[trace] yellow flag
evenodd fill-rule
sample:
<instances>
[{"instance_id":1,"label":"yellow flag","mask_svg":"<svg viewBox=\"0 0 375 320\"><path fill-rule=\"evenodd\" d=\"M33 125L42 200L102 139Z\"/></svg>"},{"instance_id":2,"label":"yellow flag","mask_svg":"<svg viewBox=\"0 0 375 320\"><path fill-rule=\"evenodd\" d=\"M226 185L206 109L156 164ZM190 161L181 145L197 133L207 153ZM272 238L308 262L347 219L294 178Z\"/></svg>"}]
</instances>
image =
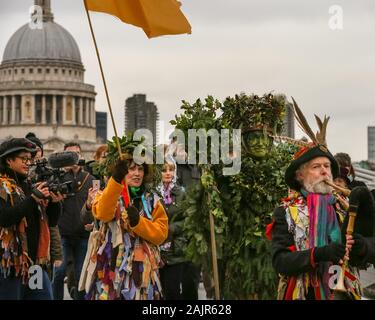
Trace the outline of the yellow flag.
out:
<instances>
[{"instance_id":1,"label":"yellow flag","mask_svg":"<svg viewBox=\"0 0 375 320\"><path fill-rule=\"evenodd\" d=\"M165 35L180 34L186 33L191 34L191 27L188 21L181 11L179 2L175 0L85 0L87 9L93 11L108 13L117 17L126 23L141 27L149 38Z\"/></svg>"}]
</instances>

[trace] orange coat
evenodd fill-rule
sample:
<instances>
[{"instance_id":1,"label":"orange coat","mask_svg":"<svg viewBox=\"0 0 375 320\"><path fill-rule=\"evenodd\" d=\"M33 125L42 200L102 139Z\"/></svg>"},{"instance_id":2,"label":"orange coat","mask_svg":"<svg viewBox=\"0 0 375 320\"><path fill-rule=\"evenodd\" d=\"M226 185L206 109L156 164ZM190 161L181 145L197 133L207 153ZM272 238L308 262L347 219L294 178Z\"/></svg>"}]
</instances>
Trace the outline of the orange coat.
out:
<instances>
[{"instance_id":1,"label":"orange coat","mask_svg":"<svg viewBox=\"0 0 375 320\"><path fill-rule=\"evenodd\" d=\"M152 220L147 219L146 217L140 216L139 223L135 226L129 229L137 235L155 245L160 245L167 239L168 233L168 217L163 206L159 200L154 206L152 213ZM95 218L104 222L109 222L115 217L115 213L118 205L118 201L123 189L123 185L117 182L112 178L110 178L106 187L102 193L97 194L92 207L92 211Z\"/></svg>"}]
</instances>

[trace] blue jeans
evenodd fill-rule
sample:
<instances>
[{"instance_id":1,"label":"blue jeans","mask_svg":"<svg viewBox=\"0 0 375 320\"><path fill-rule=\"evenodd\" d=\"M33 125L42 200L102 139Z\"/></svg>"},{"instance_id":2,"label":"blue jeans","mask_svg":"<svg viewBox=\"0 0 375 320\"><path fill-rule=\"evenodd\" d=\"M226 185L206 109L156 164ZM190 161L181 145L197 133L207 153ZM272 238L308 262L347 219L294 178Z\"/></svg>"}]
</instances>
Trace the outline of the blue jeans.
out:
<instances>
[{"instance_id":1,"label":"blue jeans","mask_svg":"<svg viewBox=\"0 0 375 320\"><path fill-rule=\"evenodd\" d=\"M55 300L63 300L64 294L64 281L68 260L71 256L73 258L74 268L74 273L75 279L77 283L77 288L87 249L88 239L78 238L72 238L63 236L61 237L63 252L63 261L61 266L55 270L53 285L53 292ZM77 298L80 299L84 299L84 292L79 292Z\"/></svg>"},{"instance_id":2,"label":"blue jeans","mask_svg":"<svg viewBox=\"0 0 375 320\"><path fill-rule=\"evenodd\" d=\"M43 269L42 289L31 289L28 284L24 285L22 283L22 279L19 277L6 278L0 277L0 300L53 300L52 288L50 280L47 273Z\"/></svg>"}]
</instances>

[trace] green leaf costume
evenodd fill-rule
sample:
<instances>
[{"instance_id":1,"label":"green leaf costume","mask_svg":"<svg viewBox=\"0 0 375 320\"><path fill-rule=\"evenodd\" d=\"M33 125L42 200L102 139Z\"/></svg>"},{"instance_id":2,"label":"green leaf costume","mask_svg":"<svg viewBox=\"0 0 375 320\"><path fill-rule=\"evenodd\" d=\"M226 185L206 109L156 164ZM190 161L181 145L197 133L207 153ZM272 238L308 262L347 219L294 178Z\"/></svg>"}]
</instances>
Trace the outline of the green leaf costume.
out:
<instances>
[{"instance_id":1,"label":"green leaf costume","mask_svg":"<svg viewBox=\"0 0 375 320\"><path fill-rule=\"evenodd\" d=\"M266 94L262 96L240 94L226 99L222 104L211 96L207 97L204 103L199 99L193 104L183 101L182 108L185 112L170 122L187 135L189 129L242 129L242 141L241 170L239 174L231 176L223 176L224 163L199 165L202 174L200 183L190 188L184 205L186 214L185 231L189 241L186 253L190 259L208 269L212 269L209 221L209 211L214 215L221 291L222 296L226 299L275 299L277 292L277 277L271 263L270 243L265 236L266 225L271 222L272 213L282 197L287 195L288 190L284 180L284 173L295 150L294 146L284 144L274 145L272 137L281 131L285 114L286 97L281 95ZM254 143L255 132L261 144L256 147ZM256 149L257 153L252 152Z\"/></svg>"}]
</instances>

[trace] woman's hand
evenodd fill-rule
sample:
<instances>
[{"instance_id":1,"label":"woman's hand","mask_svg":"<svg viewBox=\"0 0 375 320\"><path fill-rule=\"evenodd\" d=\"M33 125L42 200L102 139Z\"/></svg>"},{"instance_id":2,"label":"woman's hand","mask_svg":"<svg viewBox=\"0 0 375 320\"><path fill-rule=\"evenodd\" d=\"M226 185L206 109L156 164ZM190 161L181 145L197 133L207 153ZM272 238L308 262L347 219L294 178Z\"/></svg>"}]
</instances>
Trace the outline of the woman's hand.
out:
<instances>
[{"instance_id":1,"label":"woman's hand","mask_svg":"<svg viewBox=\"0 0 375 320\"><path fill-rule=\"evenodd\" d=\"M93 230L94 226L94 224L92 223L90 224L88 224L84 225L84 229L89 232L91 232Z\"/></svg>"},{"instance_id":2,"label":"woman's hand","mask_svg":"<svg viewBox=\"0 0 375 320\"><path fill-rule=\"evenodd\" d=\"M91 187L88 192L88 196L86 202L86 208L87 210L91 210L92 209L92 205L95 198L96 194L98 191L99 190L92 188L94 187Z\"/></svg>"}]
</instances>

